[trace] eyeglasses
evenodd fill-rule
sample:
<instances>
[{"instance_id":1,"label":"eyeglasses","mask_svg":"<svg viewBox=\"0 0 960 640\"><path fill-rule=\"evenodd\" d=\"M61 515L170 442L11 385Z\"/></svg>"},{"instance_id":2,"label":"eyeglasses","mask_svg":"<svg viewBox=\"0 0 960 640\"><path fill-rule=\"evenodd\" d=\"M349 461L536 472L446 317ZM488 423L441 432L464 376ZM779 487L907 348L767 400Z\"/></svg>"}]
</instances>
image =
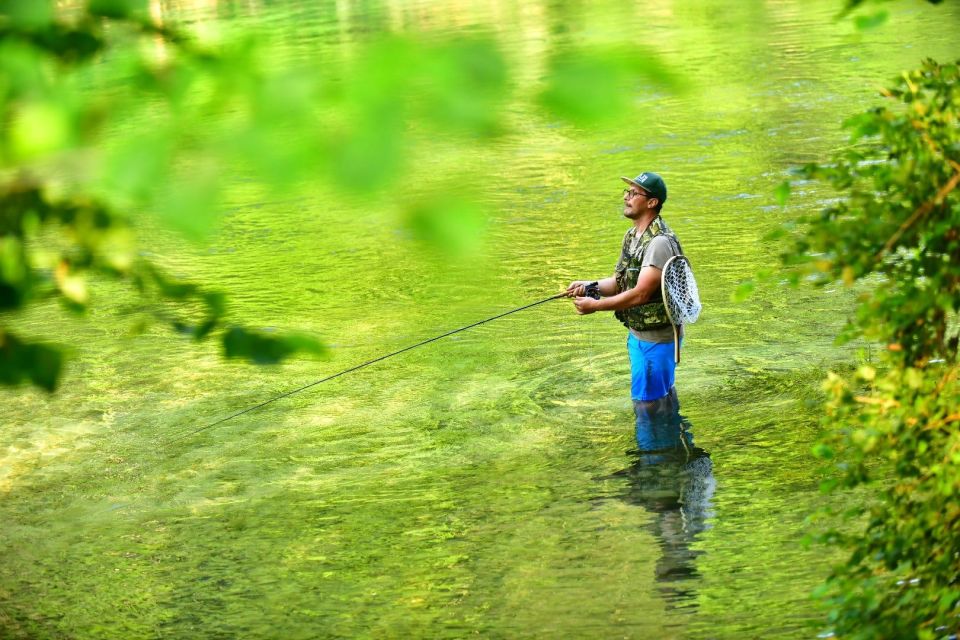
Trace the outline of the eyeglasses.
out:
<instances>
[{"instance_id":1,"label":"eyeglasses","mask_svg":"<svg viewBox=\"0 0 960 640\"><path fill-rule=\"evenodd\" d=\"M646 192L637 191L629 189L624 189L623 194L629 198L627 199L632 199L639 196L649 197L649 194L645 193Z\"/></svg>"}]
</instances>

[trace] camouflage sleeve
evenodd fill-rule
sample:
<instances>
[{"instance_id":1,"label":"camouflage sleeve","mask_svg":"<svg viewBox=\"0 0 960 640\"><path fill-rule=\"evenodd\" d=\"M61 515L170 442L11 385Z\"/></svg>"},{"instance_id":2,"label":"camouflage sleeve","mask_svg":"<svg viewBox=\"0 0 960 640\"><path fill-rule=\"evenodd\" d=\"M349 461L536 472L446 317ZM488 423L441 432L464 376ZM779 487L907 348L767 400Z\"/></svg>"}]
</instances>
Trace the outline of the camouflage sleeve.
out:
<instances>
[{"instance_id":1,"label":"camouflage sleeve","mask_svg":"<svg viewBox=\"0 0 960 640\"><path fill-rule=\"evenodd\" d=\"M662 270L668 260L676 254L675 246L668 236L660 235L651 240L644 253L643 260L641 267L653 266Z\"/></svg>"}]
</instances>

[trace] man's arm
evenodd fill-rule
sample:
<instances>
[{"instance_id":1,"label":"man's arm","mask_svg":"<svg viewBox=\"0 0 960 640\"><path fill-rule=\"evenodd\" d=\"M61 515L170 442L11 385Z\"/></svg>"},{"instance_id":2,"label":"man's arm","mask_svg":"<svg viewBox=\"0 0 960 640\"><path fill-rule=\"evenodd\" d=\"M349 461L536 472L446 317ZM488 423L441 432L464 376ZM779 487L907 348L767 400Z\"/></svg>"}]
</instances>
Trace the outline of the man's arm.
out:
<instances>
[{"instance_id":1,"label":"man's arm","mask_svg":"<svg viewBox=\"0 0 960 640\"><path fill-rule=\"evenodd\" d=\"M661 280L661 270L653 266L648 266L641 269L636 286L626 291L597 300L585 297L576 297L574 301L578 313L582 315L600 311L612 311L626 309L646 302L660 286ZM604 290L603 287L606 283L607 290L616 293L616 283L613 277L601 281L601 294ZM612 289L609 287L612 280Z\"/></svg>"}]
</instances>

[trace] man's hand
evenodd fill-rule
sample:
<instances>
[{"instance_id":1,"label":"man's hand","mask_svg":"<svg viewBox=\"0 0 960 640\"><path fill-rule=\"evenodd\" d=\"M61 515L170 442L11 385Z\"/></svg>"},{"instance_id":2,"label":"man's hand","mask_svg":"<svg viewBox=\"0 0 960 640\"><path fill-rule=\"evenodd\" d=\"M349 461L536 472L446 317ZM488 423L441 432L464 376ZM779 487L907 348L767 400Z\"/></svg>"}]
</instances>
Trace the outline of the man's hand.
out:
<instances>
[{"instance_id":1,"label":"man's hand","mask_svg":"<svg viewBox=\"0 0 960 640\"><path fill-rule=\"evenodd\" d=\"M565 292L567 297L581 297L585 295L586 291L586 285L592 281L574 281L569 286Z\"/></svg>"},{"instance_id":2,"label":"man's hand","mask_svg":"<svg viewBox=\"0 0 960 640\"><path fill-rule=\"evenodd\" d=\"M573 302L576 308L578 314L583 315L591 314L598 310L599 301L592 298L579 296L574 298Z\"/></svg>"}]
</instances>

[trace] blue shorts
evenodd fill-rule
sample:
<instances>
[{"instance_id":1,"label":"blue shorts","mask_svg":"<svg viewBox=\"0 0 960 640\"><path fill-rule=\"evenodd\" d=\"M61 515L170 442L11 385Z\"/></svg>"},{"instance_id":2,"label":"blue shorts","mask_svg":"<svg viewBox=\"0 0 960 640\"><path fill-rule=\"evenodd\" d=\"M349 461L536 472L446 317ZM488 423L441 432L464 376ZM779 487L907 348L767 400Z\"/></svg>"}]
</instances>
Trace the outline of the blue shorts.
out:
<instances>
[{"instance_id":1,"label":"blue shorts","mask_svg":"<svg viewBox=\"0 0 960 640\"><path fill-rule=\"evenodd\" d=\"M674 385L675 379L674 343L655 343L638 340L633 334L629 332L627 344L631 367L631 396L634 401L652 401L666 396Z\"/></svg>"}]
</instances>

